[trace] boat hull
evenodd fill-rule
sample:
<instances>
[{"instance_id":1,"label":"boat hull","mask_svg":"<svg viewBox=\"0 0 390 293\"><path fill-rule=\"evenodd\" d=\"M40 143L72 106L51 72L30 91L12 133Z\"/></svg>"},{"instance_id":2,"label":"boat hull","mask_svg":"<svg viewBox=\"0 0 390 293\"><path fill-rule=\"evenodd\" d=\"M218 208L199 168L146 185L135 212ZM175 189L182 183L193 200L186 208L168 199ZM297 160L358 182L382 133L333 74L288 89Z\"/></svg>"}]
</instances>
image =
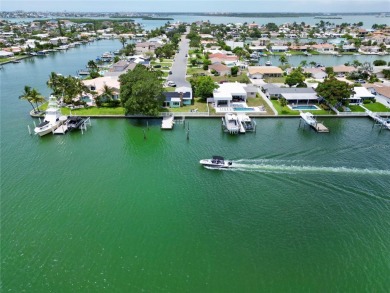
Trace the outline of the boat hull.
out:
<instances>
[{"instance_id":1,"label":"boat hull","mask_svg":"<svg viewBox=\"0 0 390 293\"><path fill-rule=\"evenodd\" d=\"M199 163L205 167L216 168L216 169L231 168L233 167L232 162L228 161L224 161L223 163L216 163L214 162L210 159L203 159L205 160L200 160L200 162Z\"/></svg>"}]
</instances>

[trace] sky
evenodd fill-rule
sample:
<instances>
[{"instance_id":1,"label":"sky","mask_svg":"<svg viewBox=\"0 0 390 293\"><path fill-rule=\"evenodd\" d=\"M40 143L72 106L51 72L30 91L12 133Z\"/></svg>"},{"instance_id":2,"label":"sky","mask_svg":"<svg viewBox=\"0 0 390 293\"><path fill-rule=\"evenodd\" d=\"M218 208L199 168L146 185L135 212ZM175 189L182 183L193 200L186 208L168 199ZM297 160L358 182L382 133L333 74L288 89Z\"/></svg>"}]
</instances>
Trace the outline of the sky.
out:
<instances>
[{"instance_id":1,"label":"sky","mask_svg":"<svg viewBox=\"0 0 390 293\"><path fill-rule=\"evenodd\" d=\"M0 11L7 11L21 10L26 11L45 11L92 12L297 12L321 12L325 13L362 12L390 12L390 0L272 0L211 0L183 0L179 1L175 0L145 0L141 1L137 0L116 0L112 1L108 0L105 1L97 0L0 0Z\"/></svg>"}]
</instances>

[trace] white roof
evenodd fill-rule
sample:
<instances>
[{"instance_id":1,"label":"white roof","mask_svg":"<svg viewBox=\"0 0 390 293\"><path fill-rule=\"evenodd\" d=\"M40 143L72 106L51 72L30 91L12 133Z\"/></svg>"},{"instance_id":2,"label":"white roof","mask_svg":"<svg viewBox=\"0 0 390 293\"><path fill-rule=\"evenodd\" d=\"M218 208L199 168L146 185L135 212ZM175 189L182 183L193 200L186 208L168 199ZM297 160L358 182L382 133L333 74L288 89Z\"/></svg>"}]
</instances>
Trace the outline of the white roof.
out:
<instances>
[{"instance_id":1,"label":"white roof","mask_svg":"<svg viewBox=\"0 0 390 293\"><path fill-rule=\"evenodd\" d=\"M291 101L298 100L314 100L318 99L318 97L316 93L283 93L282 96L287 100L293 100Z\"/></svg>"},{"instance_id":2,"label":"white roof","mask_svg":"<svg viewBox=\"0 0 390 293\"><path fill-rule=\"evenodd\" d=\"M354 87L354 90L355 94L350 97L355 99L359 98L375 98L375 96L368 90L364 87Z\"/></svg>"},{"instance_id":3,"label":"white roof","mask_svg":"<svg viewBox=\"0 0 390 293\"><path fill-rule=\"evenodd\" d=\"M0 56L4 57L5 55L5 57L9 56L13 56L15 55L11 52L4 51L0 51Z\"/></svg>"},{"instance_id":4,"label":"white roof","mask_svg":"<svg viewBox=\"0 0 390 293\"><path fill-rule=\"evenodd\" d=\"M180 102L180 98L171 98L171 101L174 102Z\"/></svg>"},{"instance_id":5,"label":"white roof","mask_svg":"<svg viewBox=\"0 0 390 293\"><path fill-rule=\"evenodd\" d=\"M246 86L245 84L237 83L222 83L224 84L220 84L218 89L214 90L214 93L218 92L220 93L225 92L230 94L231 95L242 95L246 96L247 93L246 92L244 88Z\"/></svg>"}]
</instances>

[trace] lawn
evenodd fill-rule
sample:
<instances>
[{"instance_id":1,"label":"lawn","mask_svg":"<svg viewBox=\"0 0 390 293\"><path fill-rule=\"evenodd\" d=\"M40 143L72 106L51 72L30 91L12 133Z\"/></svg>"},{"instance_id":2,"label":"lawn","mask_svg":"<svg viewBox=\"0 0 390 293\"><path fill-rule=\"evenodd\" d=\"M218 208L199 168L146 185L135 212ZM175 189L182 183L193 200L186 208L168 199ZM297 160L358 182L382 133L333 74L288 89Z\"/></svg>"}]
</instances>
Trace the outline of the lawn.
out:
<instances>
[{"instance_id":1,"label":"lawn","mask_svg":"<svg viewBox=\"0 0 390 293\"><path fill-rule=\"evenodd\" d=\"M281 106L278 100L271 100L271 101L273 105L277 111L279 115L299 115L300 113L299 111L295 110L291 110L288 106L282 107ZM324 110L313 110L309 111L301 111L304 112L310 112L314 115L330 115L334 114L331 110L331 112Z\"/></svg>"},{"instance_id":2,"label":"lawn","mask_svg":"<svg viewBox=\"0 0 390 293\"><path fill-rule=\"evenodd\" d=\"M247 98L247 100L246 102L249 107L255 107L264 106L268 115L274 115L274 113L268 104L264 100L260 95L258 98Z\"/></svg>"},{"instance_id":3,"label":"lawn","mask_svg":"<svg viewBox=\"0 0 390 293\"><path fill-rule=\"evenodd\" d=\"M192 105L185 106L178 108L169 108L169 112L190 112L190 110L194 110L197 109L199 113L200 112L208 112L207 105L207 103L199 98L195 98L194 100L194 104Z\"/></svg>"},{"instance_id":4,"label":"lawn","mask_svg":"<svg viewBox=\"0 0 390 293\"><path fill-rule=\"evenodd\" d=\"M187 67L187 75L192 75L196 73L197 74L201 73L208 74L208 71L203 70L203 68L202 67L196 68L198 67Z\"/></svg>"},{"instance_id":5,"label":"lawn","mask_svg":"<svg viewBox=\"0 0 390 293\"><path fill-rule=\"evenodd\" d=\"M69 108L61 108L61 113L64 115L71 115L69 114L76 115L82 115L86 116L93 115L124 115L125 111L123 107L114 107L116 108L110 107L99 107L101 108L93 107L88 107L90 108L86 108L70 110Z\"/></svg>"},{"instance_id":6,"label":"lawn","mask_svg":"<svg viewBox=\"0 0 390 293\"><path fill-rule=\"evenodd\" d=\"M364 109L358 105L349 105L348 108L353 112L365 112L365 109Z\"/></svg>"},{"instance_id":7,"label":"lawn","mask_svg":"<svg viewBox=\"0 0 390 293\"><path fill-rule=\"evenodd\" d=\"M244 74L240 74L242 75L234 76L215 76L211 75L212 80L219 83L223 81L228 82L237 82L235 81L242 83L248 83L250 82L248 76Z\"/></svg>"},{"instance_id":8,"label":"lawn","mask_svg":"<svg viewBox=\"0 0 390 293\"><path fill-rule=\"evenodd\" d=\"M376 102L374 103L368 104L364 104L363 106L373 112L390 112L390 108L380 103Z\"/></svg>"}]
</instances>

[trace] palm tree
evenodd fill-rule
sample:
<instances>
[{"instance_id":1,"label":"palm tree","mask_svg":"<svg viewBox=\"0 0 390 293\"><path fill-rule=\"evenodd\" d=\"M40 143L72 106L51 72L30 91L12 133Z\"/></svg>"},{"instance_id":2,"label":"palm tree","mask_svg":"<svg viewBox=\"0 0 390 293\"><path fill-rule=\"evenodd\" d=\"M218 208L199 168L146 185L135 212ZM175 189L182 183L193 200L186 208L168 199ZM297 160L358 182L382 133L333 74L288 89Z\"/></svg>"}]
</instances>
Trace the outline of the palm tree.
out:
<instances>
[{"instance_id":1,"label":"palm tree","mask_svg":"<svg viewBox=\"0 0 390 293\"><path fill-rule=\"evenodd\" d=\"M42 103L46 101L44 97L34 88L35 89L32 89L30 93L31 103L35 103L36 107L37 110L40 111L39 108L38 103Z\"/></svg>"},{"instance_id":2,"label":"palm tree","mask_svg":"<svg viewBox=\"0 0 390 293\"><path fill-rule=\"evenodd\" d=\"M94 60L89 60L87 64L88 67L92 69L97 69L98 67Z\"/></svg>"},{"instance_id":3,"label":"palm tree","mask_svg":"<svg viewBox=\"0 0 390 293\"><path fill-rule=\"evenodd\" d=\"M122 44L123 49L124 48L126 43L126 38L122 36L121 35L120 39L119 39Z\"/></svg>"},{"instance_id":4,"label":"palm tree","mask_svg":"<svg viewBox=\"0 0 390 293\"><path fill-rule=\"evenodd\" d=\"M311 61L309 64L313 67L315 67L317 63L315 61Z\"/></svg>"},{"instance_id":5,"label":"palm tree","mask_svg":"<svg viewBox=\"0 0 390 293\"><path fill-rule=\"evenodd\" d=\"M110 87L105 84L103 87L102 94L101 93L100 97L105 98L105 99L110 101L111 99L112 101L112 97L114 94L114 89Z\"/></svg>"},{"instance_id":6,"label":"palm tree","mask_svg":"<svg viewBox=\"0 0 390 293\"><path fill-rule=\"evenodd\" d=\"M300 66L302 67L306 67L307 65L307 60L303 60L300 62Z\"/></svg>"},{"instance_id":7,"label":"palm tree","mask_svg":"<svg viewBox=\"0 0 390 293\"><path fill-rule=\"evenodd\" d=\"M24 92L19 97L19 99L28 101L32 107L34 111L35 114L36 110L32 102L31 97L31 87L29 86L25 86L24 88Z\"/></svg>"},{"instance_id":8,"label":"palm tree","mask_svg":"<svg viewBox=\"0 0 390 293\"><path fill-rule=\"evenodd\" d=\"M287 63L288 61L286 57L287 56L283 56L283 54L279 59L279 61L283 64Z\"/></svg>"}]
</instances>

